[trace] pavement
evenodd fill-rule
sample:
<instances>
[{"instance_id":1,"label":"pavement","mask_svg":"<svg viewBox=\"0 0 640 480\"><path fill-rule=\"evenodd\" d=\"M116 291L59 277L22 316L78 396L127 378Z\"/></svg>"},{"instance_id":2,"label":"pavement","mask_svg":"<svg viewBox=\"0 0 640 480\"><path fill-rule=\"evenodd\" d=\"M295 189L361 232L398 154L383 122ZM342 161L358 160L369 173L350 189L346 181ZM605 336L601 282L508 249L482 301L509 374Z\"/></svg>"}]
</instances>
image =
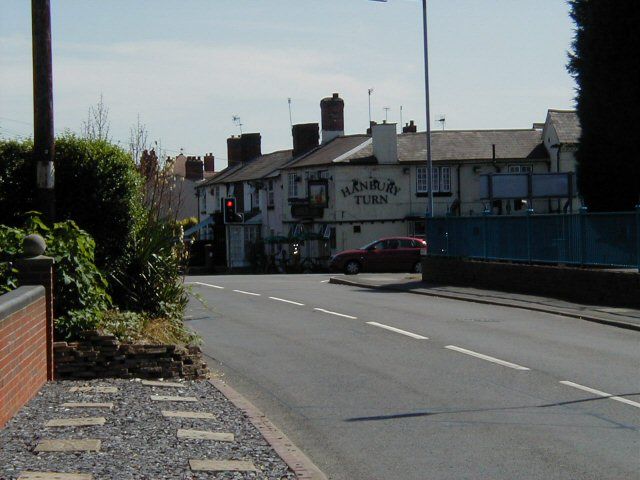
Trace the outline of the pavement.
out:
<instances>
[{"instance_id":1,"label":"pavement","mask_svg":"<svg viewBox=\"0 0 640 480\"><path fill-rule=\"evenodd\" d=\"M633 330L640 330L640 310L628 308L613 307L579 304L546 297L464 287L444 286L423 282L420 275L387 273L383 274L335 275L330 279L330 283L372 288L386 289L408 293L460 300L492 305L499 305L561 315Z\"/></svg>"},{"instance_id":2,"label":"pavement","mask_svg":"<svg viewBox=\"0 0 640 480\"><path fill-rule=\"evenodd\" d=\"M497 304L502 297L487 303L330 283L329 275L188 276L197 297L190 302L187 322L203 337L203 350L214 370L269 417L332 480L416 479L523 480L613 480L637 478L640 470L640 353L638 332L561 315ZM359 282L369 277L380 283L382 276L359 275ZM545 309L556 301L543 299Z\"/></svg>"}]
</instances>

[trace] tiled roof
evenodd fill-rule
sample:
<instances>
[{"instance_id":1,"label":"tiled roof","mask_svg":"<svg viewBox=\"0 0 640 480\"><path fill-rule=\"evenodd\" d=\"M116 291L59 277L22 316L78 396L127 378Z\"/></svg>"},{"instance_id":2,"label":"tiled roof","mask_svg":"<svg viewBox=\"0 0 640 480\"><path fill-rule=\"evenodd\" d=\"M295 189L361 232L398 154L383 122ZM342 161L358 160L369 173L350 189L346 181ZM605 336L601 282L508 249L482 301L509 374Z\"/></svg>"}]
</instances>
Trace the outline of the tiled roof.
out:
<instances>
[{"instance_id":1,"label":"tiled roof","mask_svg":"<svg viewBox=\"0 0 640 480\"><path fill-rule=\"evenodd\" d=\"M581 125L576 111L562 110L548 110L548 121L554 128L558 136L559 143L564 144L575 144L579 143L581 132Z\"/></svg>"},{"instance_id":2,"label":"tiled roof","mask_svg":"<svg viewBox=\"0 0 640 480\"><path fill-rule=\"evenodd\" d=\"M493 145L495 145L496 159L541 159L549 157L543 144L540 130L528 129L524 130L448 130L432 132L432 161L480 160L491 160L493 156ZM400 162L423 162L426 158L426 132L398 134L398 156ZM370 145L346 159L350 161L371 157L374 148Z\"/></svg>"},{"instance_id":3,"label":"tiled roof","mask_svg":"<svg viewBox=\"0 0 640 480\"><path fill-rule=\"evenodd\" d=\"M292 150L282 150L260 156L248 162L230 168L228 167L217 174L216 176L200 185L206 185L238 182L259 179L280 168L292 159Z\"/></svg>"},{"instance_id":4,"label":"tiled roof","mask_svg":"<svg viewBox=\"0 0 640 480\"><path fill-rule=\"evenodd\" d=\"M282 150L262 155L251 161L244 164L243 168L236 171L222 179L222 183L228 183L252 180L260 179L289 162L292 158L292 150ZM212 183L220 183L215 177Z\"/></svg>"},{"instance_id":5,"label":"tiled roof","mask_svg":"<svg viewBox=\"0 0 640 480\"><path fill-rule=\"evenodd\" d=\"M369 140L370 136L364 135L351 135L338 137L323 145L322 145L288 166L293 168L302 167L326 165L332 164L335 159L340 157L346 153L358 147Z\"/></svg>"}]
</instances>

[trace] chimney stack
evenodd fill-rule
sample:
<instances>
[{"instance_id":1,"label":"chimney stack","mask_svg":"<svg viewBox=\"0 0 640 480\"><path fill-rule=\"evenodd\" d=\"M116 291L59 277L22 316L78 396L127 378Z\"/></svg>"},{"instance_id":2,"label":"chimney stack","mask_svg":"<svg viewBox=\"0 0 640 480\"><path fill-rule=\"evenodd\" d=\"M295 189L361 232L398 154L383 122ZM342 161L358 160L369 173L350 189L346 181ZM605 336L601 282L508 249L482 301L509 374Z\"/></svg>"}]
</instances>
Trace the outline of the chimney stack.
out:
<instances>
[{"instance_id":1,"label":"chimney stack","mask_svg":"<svg viewBox=\"0 0 640 480\"><path fill-rule=\"evenodd\" d=\"M397 138L396 127L396 123L382 123L384 124L372 125L372 134L373 154L377 159L379 164L393 164L398 162Z\"/></svg>"},{"instance_id":2,"label":"chimney stack","mask_svg":"<svg viewBox=\"0 0 640 480\"><path fill-rule=\"evenodd\" d=\"M228 152L227 156L228 160L228 166L232 167L251 160L261 155L261 137L260 133L247 133L237 137L233 136L227 139L227 146Z\"/></svg>"},{"instance_id":3,"label":"chimney stack","mask_svg":"<svg viewBox=\"0 0 640 480\"><path fill-rule=\"evenodd\" d=\"M417 133L417 127L412 119L409 124L408 122L403 128L402 133Z\"/></svg>"},{"instance_id":4,"label":"chimney stack","mask_svg":"<svg viewBox=\"0 0 640 480\"><path fill-rule=\"evenodd\" d=\"M318 123L308 123L306 124L297 124L292 126L293 146L293 156L295 157L308 152L318 146L319 142L319 127Z\"/></svg>"},{"instance_id":5,"label":"chimney stack","mask_svg":"<svg viewBox=\"0 0 640 480\"><path fill-rule=\"evenodd\" d=\"M204 155L204 171L207 172L215 172L215 158L212 152Z\"/></svg>"},{"instance_id":6,"label":"chimney stack","mask_svg":"<svg viewBox=\"0 0 640 480\"><path fill-rule=\"evenodd\" d=\"M189 180L203 180L203 163L200 157L191 156L186 159L185 165L185 178Z\"/></svg>"},{"instance_id":7,"label":"chimney stack","mask_svg":"<svg viewBox=\"0 0 640 480\"><path fill-rule=\"evenodd\" d=\"M344 134L344 101L340 98L338 93L333 93L332 97L328 97L321 100L320 104L321 110L322 132L322 143L324 144L333 139Z\"/></svg>"},{"instance_id":8,"label":"chimney stack","mask_svg":"<svg viewBox=\"0 0 640 480\"><path fill-rule=\"evenodd\" d=\"M377 122L373 121L370 121L370 125L366 132L367 135L371 135L372 133L372 129L374 125L377 125Z\"/></svg>"}]
</instances>

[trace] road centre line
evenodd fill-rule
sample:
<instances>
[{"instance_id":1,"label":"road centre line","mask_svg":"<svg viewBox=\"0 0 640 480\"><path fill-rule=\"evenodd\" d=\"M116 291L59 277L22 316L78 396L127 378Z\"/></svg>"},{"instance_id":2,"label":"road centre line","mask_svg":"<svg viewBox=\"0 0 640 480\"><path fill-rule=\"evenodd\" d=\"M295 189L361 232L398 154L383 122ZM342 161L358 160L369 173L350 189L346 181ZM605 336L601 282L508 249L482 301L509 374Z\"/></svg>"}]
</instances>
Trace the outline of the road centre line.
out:
<instances>
[{"instance_id":1,"label":"road centre line","mask_svg":"<svg viewBox=\"0 0 640 480\"><path fill-rule=\"evenodd\" d=\"M517 370L526 371L530 370L529 368L522 366L509 362L492 357L476 352L452 345L445 346L446 349L453 350L465 354L476 357L481 359Z\"/></svg>"},{"instance_id":2,"label":"road centre line","mask_svg":"<svg viewBox=\"0 0 640 480\"><path fill-rule=\"evenodd\" d=\"M216 285L200 282L195 281L193 282L185 282L185 284L190 285L196 285L205 286L218 289L224 289L224 287Z\"/></svg>"},{"instance_id":3,"label":"road centre line","mask_svg":"<svg viewBox=\"0 0 640 480\"><path fill-rule=\"evenodd\" d=\"M609 399L630 405L635 407L640 408L640 403L621 397L617 396L585 386L569 381L560 381L559 383L578 389L604 397Z\"/></svg>"},{"instance_id":4,"label":"road centre line","mask_svg":"<svg viewBox=\"0 0 640 480\"><path fill-rule=\"evenodd\" d=\"M261 296L261 294L249 292L241 290L234 289L233 292L235 292L247 295L256 296Z\"/></svg>"},{"instance_id":5,"label":"road centre line","mask_svg":"<svg viewBox=\"0 0 640 480\"><path fill-rule=\"evenodd\" d=\"M300 306L304 306L305 304L293 301L280 298L276 297L270 297L272 296L268 297L270 299L282 302L296 305Z\"/></svg>"},{"instance_id":6,"label":"road centre line","mask_svg":"<svg viewBox=\"0 0 640 480\"><path fill-rule=\"evenodd\" d=\"M415 339L428 340L428 337L423 336L410 332L393 327L379 323L375 322L365 322L369 325L378 327L397 333L411 337Z\"/></svg>"},{"instance_id":7,"label":"road centre line","mask_svg":"<svg viewBox=\"0 0 640 480\"><path fill-rule=\"evenodd\" d=\"M314 308L314 310L324 313L338 316L351 319L357 319L357 317L343 314L336 312L331 311L320 308Z\"/></svg>"}]
</instances>

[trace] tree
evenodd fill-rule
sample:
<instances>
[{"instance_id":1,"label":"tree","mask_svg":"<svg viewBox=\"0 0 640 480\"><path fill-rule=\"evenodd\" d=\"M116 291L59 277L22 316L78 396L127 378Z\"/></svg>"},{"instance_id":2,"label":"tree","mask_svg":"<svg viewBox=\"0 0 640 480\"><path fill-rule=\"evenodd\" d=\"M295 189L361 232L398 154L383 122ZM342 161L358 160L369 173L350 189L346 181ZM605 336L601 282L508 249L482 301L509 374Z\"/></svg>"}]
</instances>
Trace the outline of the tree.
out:
<instances>
[{"instance_id":1,"label":"tree","mask_svg":"<svg viewBox=\"0 0 640 480\"><path fill-rule=\"evenodd\" d=\"M102 93L98 102L95 107L91 106L88 111L87 120L82 122L81 133L84 139L95 140L110 141L109 133L110 129L110 122L108 118L109 111L108 107L104 104Z\"/></svg>"},{"instance_id":2,"label":"tree","mask_svg":"<svg viewBox=\"0 0 640 480\"><path fill-rule=\"evenodd\" d=\"M140 115L138 115L136 124L130 127L129 147L129 151L136 165L140 165L143 152L147 150L147 146L148 132L145 124L140 123Z\"/></svg>"},{"instance_id":3,"label":"tree","mask_svg":"<svg viewBox=\"0 0 640 480\"><path fill-rule=\"evenodd\" d=\"M582 129L580 143L577 153L579 189L590 211L616 211L633 209L640 201L640 155L636 139L640 126L640 116L637 111L640 101L640 60L637 54L640 47L640 37L637 32L637 26L640 22L640 3L636 0L570 0L571 16L576 25L573 47L569 60L568 69L577 81L577 110Z\"/></svg>"}]
</instances>

